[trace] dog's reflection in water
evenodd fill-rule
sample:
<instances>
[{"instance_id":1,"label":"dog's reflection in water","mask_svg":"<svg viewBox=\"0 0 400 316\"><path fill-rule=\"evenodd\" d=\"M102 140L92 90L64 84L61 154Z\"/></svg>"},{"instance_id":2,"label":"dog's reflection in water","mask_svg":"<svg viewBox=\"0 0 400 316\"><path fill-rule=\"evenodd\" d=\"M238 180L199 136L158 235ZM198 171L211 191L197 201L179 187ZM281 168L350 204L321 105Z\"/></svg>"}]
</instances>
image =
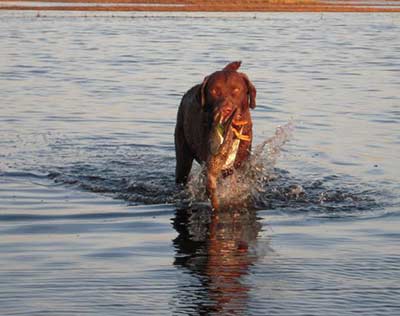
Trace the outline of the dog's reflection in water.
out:
<instances>
[{"instance_id":1,"label":"dog's reflection in water","mask_svg":"<svg viewBox=\"0 0 400 316\"><path fill-rule=\"evenodd\" d=\"M261 225L258 220L255 211L231 211L212 213L209 207L199 207L183 210L178 210L172 224L179 234L174 243L176 248L175 265L188 269L196 278L192 284L184 284L177 299L181 308L189 315L245 315L249 289L244 282L244 278L248 273L250 267L257 261L256 243L258 234L261 229Z\"/></svg>"}]
</instances>

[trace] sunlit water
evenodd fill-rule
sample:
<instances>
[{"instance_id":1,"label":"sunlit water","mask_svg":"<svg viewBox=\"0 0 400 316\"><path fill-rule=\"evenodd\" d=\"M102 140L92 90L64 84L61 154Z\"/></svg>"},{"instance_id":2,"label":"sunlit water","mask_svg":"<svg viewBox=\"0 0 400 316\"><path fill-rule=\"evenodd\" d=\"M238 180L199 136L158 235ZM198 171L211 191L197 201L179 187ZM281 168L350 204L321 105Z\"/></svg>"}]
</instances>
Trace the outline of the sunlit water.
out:
<instances>
[{"instance_id":1,"label":"sunlit water","mask_svg":"<svg viewBox=\"0 0 400 316\"><path fill-rule=\"evenodd\" d=\"M400 140L400 16L396 14L172 14L162 15L114 14L46 13L37 19L33 13L1 12L0 20L0 315L354 315L398 315L400 311L400 200L399 144ZM242 181L250 197L251 211L240 208L213 217L204 198L198 168L186 193L179 192L175 189L173 132L177 108L182 94L206 75L233 60L243 60L243 68L258 89L256 108L253 112L254 130L254 158Z\"/></svg>"}]
</instances>

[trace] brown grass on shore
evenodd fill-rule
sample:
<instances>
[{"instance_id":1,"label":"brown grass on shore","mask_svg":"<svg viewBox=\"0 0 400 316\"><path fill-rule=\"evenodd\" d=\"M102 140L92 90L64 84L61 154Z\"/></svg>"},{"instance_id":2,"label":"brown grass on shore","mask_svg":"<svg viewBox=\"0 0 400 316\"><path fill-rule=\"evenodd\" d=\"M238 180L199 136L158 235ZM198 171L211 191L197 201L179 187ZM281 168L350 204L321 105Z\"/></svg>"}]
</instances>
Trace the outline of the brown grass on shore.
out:
<instances>
[{"instance_id":1,"label":"brown grass on shore","mask_svg":"<svg viewBox=\"0 0 400 316\"><path fill-rule=\"evenodd\" d=\"M393 6L385 5L381 2L376 4L372 3L368 6L362 3L355 1L348 3L340 3L336 4L331 1L307 0L235 0L231 1L221 0L222 1L214 0L62 0L58 1L50 0L21 0L25 3L17 4L18 0L0 0L3 4L0 8L0 10L31 10L38 11L42 10L87 11L127 11L190 12L400 12L400 1L398 6ZM27 4L27 2L48 2L47 5L40 6ZM50 5L51 2L57 2L57 5ZM7 1L12 1L12 4L6 5ZM87 6L81 4L88 3L93 5ZM59 3L64 3L69 4L64 6ZM71 3L76 3L76 5L71 5ZM96 7L96 3L101 4Z\"/></svg>"}]
</instances>

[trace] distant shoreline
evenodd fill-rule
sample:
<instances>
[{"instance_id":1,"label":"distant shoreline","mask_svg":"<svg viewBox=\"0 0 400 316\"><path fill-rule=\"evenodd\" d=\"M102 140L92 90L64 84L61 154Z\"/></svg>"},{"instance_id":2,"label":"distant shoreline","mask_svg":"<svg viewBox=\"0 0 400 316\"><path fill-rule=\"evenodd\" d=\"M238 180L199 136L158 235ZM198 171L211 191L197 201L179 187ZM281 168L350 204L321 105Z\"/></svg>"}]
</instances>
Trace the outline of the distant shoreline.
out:
<instances>
[{"instance_id":1,"label":"distant shoreline","mask_svg":"<svg viewBox=\"0 0 400 316\"><path fill-rule=\"evenodd\" d=\"M117 11L124 12L128 11L153 12L400 12L400 0L384 1L352 0L354 1L335 1L329 0L325 1L309 0L272 0L222 1L200 0L94 0L66 0L54 1L46 0L42 1L34 0L0 0L0 10L21 10L44 11Z\"/></svg>"}]
</instances>

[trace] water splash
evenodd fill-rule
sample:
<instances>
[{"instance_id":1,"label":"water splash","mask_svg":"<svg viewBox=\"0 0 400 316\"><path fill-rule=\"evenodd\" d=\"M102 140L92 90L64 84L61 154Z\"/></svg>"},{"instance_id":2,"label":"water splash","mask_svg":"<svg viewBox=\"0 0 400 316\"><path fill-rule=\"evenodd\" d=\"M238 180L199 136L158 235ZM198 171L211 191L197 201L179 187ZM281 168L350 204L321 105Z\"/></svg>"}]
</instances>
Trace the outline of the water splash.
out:
<instances>
[{"instance_id":1,"label":"water splash","mask_svg":"<svg viewBox=\"0 0 400 316\"><path fill-rule=\"evenodd\" d=\"M289 122L282 126L278 126L275 131L274 135L258 145L256 147L252 154L251 159L251 165L257 165L261 163L267 170L271 171L275 166L278 158L285 143L289 141L292 137L294 130L295 126L293 121L289 121ZM267 155L263 155L266 151Z\"/></svg>"},{"instance_id":2,"label":"water splash","mask_svg":"<svg viewBox=\"0 0 400 316\"><path fill-rule=\"evenodd\" d=\"M244 208L268 210L278 209L289 214L310 214L314 216L353 216L375 210L392 199L379 197L389 197L387 193L377 191L376 187L361 182L350 175L312 175L301 178L277 167L281 153L286 143L292 139L294 125L291 121L284 125L277 127L273 135L254 147L250 160L240 170L236 170L232 176L220 179L219 196L226 207L239 209ZM61 166L43 166L40 170L55 182L92 192L109 196L126 201L130 204L153 204L172 203L178 206L203 205L209 207L207 196L204 167L194 166L188 186L185 190L175 186L174 174L175 160L173 149L149 148L132 144L124 147L91 146L82 159L63 161Z\"/></svg>"},{"instance_id":3,"label":"water splash","mask_svg":"<svg viewBox=\"0 0 400 316\"><path fill-rule=\"evenodd\" d=\"M355 184L353 178L349 176L350 183L346 183L346 176L326 175L319 178L297 178L285 170L276 167L278 161L285 144L292 139L295 126L292 120L286 124L277 127L273 135L255 147L249 160L240 170L235 170L232 176L219 179L218 194L223 208L237 209L238 207L254 209L278 209L282 212L293 214L298 213L321 217L327 217L360 216L381 206L383 202L377 200L376 196L383 195L387 197L387 193L378 192L364 184ZM204 166L197 169L193 173L186 190L187 198L189 205L207 201L205 174Z\"/></svg>"},{"instance_id":4,"label":"water splash","mask_svg":"<svg viewBox=\"0 0 400 316\"><path fill-rule=\"evenodd\" d=\"M231 176L219 179L218 190L218 195L222 206L245 205L253 202L259 199L261 194L265 191L265 186L268 181L274 178L274 172L275 166L284 145L292 136L295 124L291 121L284 125L277 127L274 135L255 147L250 159L243 165L241 169L235 170ZM187 192L191 202L205 201L206 197L205 185L206 181L205 167L203 166L193 173L187 187Z\"/></svg>"}]
</instances>

